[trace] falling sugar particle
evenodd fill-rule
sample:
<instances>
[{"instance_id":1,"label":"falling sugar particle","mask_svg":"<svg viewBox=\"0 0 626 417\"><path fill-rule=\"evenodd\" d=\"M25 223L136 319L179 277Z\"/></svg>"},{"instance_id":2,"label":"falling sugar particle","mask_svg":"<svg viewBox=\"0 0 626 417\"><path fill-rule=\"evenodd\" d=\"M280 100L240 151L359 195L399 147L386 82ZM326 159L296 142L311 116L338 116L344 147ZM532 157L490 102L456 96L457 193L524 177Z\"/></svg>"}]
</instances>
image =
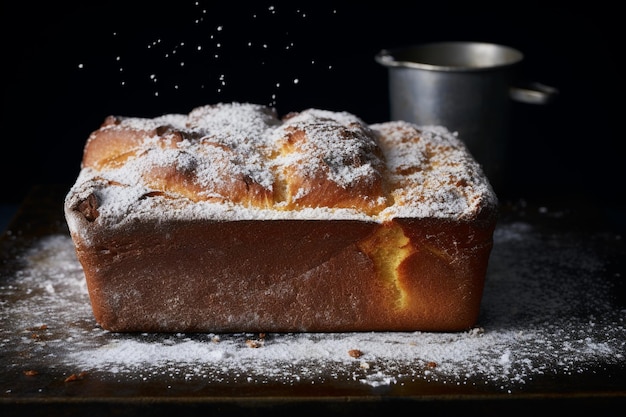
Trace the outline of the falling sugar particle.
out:
<instances>
[{"instance_id":1,"label":"falling sugar particle","mask_svg":"<svg viewBox=\"0 0 626 417\"><path fill-rule=\"evenodd\" d=\"M82 63L78 65L79 70L80 69L83 69L84 67L84 66Z\"/></svg>"},{"instance_id":2,"label":"falling sugar particle","mask_svg":"<svg viewBox=\"0 0 626 417\"><path fill-rule=\"evenodd\" d=\"M189 65L187 60L183 61L183 55L196 51L196 54L205 53L205 63L216 62L225 58L221 52L226 47L220 41L221 32L229 28L221 22L215 22L203 38L210 41L207 43L198 39L171 39L157 32L143 42L143 47L148 49L150 53L154 52L161 61L176 67L179 72L187 71ZM291 26L280 32L286 35L282 37L285 41L280 44L275 44L264 38L252 40L255 34L248 33L249 40L240 45L260 49L267 53L273 50L278 51L282 48L283 51L295 50L298 43L288 40L292 34ZM286 12L275 5L270 5L249 14L256 18L273 20L277 16ZM195 14L196 22L208 23L205 18L211 10L206 10L201 3L197 1ZM289 11L289 15L297 20L306 18L310 19L306 11L301 7L294 7ZM153 83L163 85L167 82L166 88L174 88L174 82L168 81L164 74L159 74L159 78L154 74L149 78ZM267 56L257 60L256 65L268 67L267 66L274 63ZM119 74L126 73L133 69L128 66L124 55L125 66L116 65ZM299 84L300 80L292 76L290 81L285 81L294 85ZM114 56L115 60L121 62L122 56ZM337 14L336 10L328 9L328 13ZM274 89L282 88L280 83L276 83ZM175 61L168 61L179 56L177 65ZM113 36L119 36L118 32L113 32ZM189 46L186 41L192 41ZM133 84L127 81L128 86ZM79 68L84 68L82 63ZM149 67L146 71L152 71ZM315 60L310 63L316 64ZM328 70L333 68L329 65ZM220 90L225 88L220 86ZM137 45L141 48L142 44ZM184 86L178 88L184 89Z\"/></svg>"}]
</instances>

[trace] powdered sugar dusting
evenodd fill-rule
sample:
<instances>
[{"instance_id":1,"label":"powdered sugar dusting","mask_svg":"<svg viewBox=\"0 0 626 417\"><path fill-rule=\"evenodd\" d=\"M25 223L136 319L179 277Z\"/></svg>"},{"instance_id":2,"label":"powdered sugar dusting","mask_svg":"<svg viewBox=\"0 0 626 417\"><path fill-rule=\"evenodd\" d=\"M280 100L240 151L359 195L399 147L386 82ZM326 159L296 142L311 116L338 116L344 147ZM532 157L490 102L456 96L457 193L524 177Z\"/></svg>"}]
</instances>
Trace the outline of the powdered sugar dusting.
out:
<instances>
[{"instance_id":1,"label":"powdered sugar dusting","mask_svg":"<svg viewBox=\"0 0 626 417\"><path fill-rule=\"evenodd\" d=\"M0 305L1 339L4 366L12 369L33 369L42 371L51 366L68 373L82 371L94 378L134 381L139 384L157 380L199 382L212 385L233 384L250 385L276 383L286 385L343 382L373 387L408 384L419 381L435 384L466 385L506 392L532 391L535 379L593 374L599 369L626 366L626 310L613 296L615 288L606 247L615 237L587 236L583 239L565 234L544 233L530 223L513 222L499 225L494 236L494 246L488 270L479 326L467 332L451 333L391 332L296 334L116 334L101 330L93 320L85 280L70 238L65 235L54 235L41 240L15 261L21 265L11 276L3 276L0 293L4 302Z\"/></svg>"},{"instance_id":2,"label":"powdered sugar dusting","mask_svg":"<svg viewBox=\"0 0 626 417\"><path fill-rule=\"evenodd\" d=\"M98 155L96 161L84 167L68 197L68 206L75 207L91 190L100 200L100 222L116 225L132 217L139 205L145 218L195 218L203 212L206 219L234 220L243 218L244 213L249 219L302 218L304 213L318 219L353 218L379 222L395 217L434 217L456 219L473 218L481 209L497 205L495 195L481 169L458 138L444 127L436 126L421 127L398 121L369 126L356 116L345 112L309 109L279 119L274 108L248 103L219 103L195 108L187 115L164 115L153 119L124 117L94 133L87 144L91 156ZM309 195L328 192L333 187L350 197L340 205L310 204L321 199ZM168 206L168 210L147 208Z\"/></svg>"},{"instance_id":3,"label":"powdered sugar dusting","mask_svg":"<svg viewBox=\"0 0 626 417\"><path fill-rule=\"evenodd\" d=\"M278 163L287 165L294 164L299 165L297 169L310 176L319 174L323 166L329 170L329 178L344 188L350 187L356 182L363 178L367 179L380 174L383 163L379 156L374 154L374 149L378 146L369 130L363 121L354 115L346 112L335 112L317 109L309 109L289 118L280 128L273 132L274 140L280 141L290 129L302 130L307 132L310 140L302 144L300 151L286 158L278 159ZM362 162L356 167L348 165L346 161L351 161L355 158L359 158Z\"/></svg>"},{"instance_id":4,"label":"powdered sugar dusting","mask_svg":"<svg viewBox=\"0 0 626 417\"><path fill-rule=\"evenodd\" d=\"M482 207L494 204L495 198L479 164L473 159L464 144L452 133L442 126L426 126L418 127L402 121L395 121L382 124L376 124L371 127L389 139L381 143L387 158L387 163L392 174L392 182L404 184L393 192L395 204L384 211L385 215L400 217L463 217L463 213L474 213Z\"/></svg>"}]
</instances>

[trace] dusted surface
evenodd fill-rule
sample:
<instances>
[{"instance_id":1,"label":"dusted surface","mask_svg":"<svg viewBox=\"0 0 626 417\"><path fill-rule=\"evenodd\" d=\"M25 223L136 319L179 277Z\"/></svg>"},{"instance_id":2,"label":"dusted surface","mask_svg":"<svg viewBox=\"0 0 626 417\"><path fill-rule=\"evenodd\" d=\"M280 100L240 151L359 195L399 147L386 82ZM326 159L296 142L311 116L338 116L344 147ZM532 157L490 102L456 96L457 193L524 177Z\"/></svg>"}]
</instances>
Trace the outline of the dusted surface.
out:
<instances>
[{"instance_id":1,"label":"dusted surface","mask_svg":"<svg viewBox=\"0 0 626 417\"><path fill-rule=\"evenodd\" d=\"M568 212L546 207L507 206L496 231L478 327L467 332L453 333L393 332L389 333L219 334L113 334L98 328L93 318L81 270L63 222L62 201L66 188L35 188L0 241L1 254L0 313L2 335L1 346L0 407L16 414L60 411L102 413L115 409L120 414L149 409L165 414L181 410L243 411L247 413L304 408L308 412L393 410L409 403L421 410L480 410L485 414L554 404L565 410L578 413L626 403L625 308L623 273L625 248L620 235L588 224Z\"/></svg>"}]
</instances>

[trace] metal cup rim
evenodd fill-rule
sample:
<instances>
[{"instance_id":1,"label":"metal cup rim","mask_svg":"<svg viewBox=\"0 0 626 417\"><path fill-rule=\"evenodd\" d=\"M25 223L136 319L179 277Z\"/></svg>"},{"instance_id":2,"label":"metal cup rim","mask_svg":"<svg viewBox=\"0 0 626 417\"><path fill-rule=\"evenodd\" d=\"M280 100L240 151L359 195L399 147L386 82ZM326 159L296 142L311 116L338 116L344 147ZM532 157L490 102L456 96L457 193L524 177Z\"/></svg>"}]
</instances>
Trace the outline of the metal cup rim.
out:
<instances>
[{"instance_id":1,"label":"metal cup rim","mask_svg":"<svg viewBox=\"0 0 626 417\"><path fill-rule=\"evenodd\" d=\"M380 64L389 68L410 68L431 71L452 71L463 72L486 71L510 67L519 64L524 58L523 53L512 47L494 43L470 41L447 41L443 42L434 42L411 45L387 49L382 49L379 53L375 55L375 60ZM459 64L448 64L428 62L429 58L420 60L408 58L419 53L426 54L431 53L435 50L456 51L471 49L481 50L486 53L496 53L503 54L496 60L485 65L469 64L465 65ZM431 55L430 60L433 59Z\"/></svg>"}]
</instances>

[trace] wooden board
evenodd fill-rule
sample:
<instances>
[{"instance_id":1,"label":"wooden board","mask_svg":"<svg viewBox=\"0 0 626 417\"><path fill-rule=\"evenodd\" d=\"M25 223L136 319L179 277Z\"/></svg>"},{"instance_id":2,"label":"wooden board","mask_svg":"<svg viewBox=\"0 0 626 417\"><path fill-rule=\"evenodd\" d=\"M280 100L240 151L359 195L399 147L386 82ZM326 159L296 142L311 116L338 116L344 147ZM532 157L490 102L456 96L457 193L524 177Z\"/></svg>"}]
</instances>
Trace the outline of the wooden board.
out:
<instances>
[{"instance_id":1,"label":"wooden board","mask_svg":"<svg viewBox=\"0 0 626 417\"><path fill-rule=\"evenodd\" d=\"M596 214L550 206L504 205L488 273L480 327L460 334L398 333L334 334L235 334L217 335L111 334L100 329L91 317L89 301L63 218L62 202L68 187L35 187L0 240L0 409L3 415L134 415L140 411L160 416L181 413L266 415L270 412L293 412L302 415L383 413L404 412L409 406L413 414L474 413L493 416L512 411L532 413L557 406L564 416L598 414L626 404L626 300L624 279L626 252L620 235L591 221ZM361 350L363 357L350 357L349 348Z\"/></svg>"}]
</instances>

